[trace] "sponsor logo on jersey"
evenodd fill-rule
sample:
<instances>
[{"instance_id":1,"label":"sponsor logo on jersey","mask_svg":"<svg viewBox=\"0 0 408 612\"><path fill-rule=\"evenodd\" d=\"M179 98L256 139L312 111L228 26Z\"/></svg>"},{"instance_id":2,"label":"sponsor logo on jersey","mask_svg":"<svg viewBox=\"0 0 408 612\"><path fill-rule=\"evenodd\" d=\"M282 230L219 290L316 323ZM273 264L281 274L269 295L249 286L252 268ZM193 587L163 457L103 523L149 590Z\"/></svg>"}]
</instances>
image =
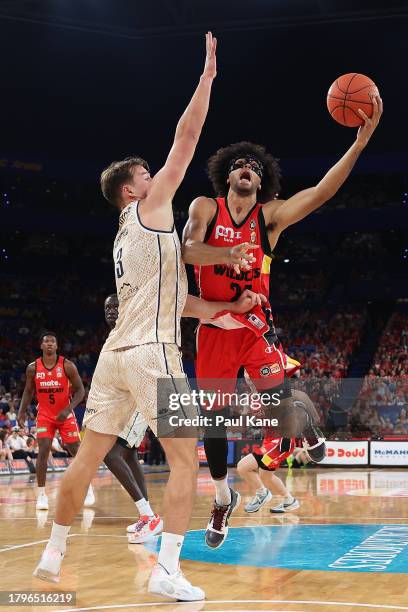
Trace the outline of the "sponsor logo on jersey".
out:
<instances>
[{"instance_id":1,"label":"sponsor logo on jersey","mask_svg":"<svg viewBox=\"0 0 408 612\"><path fill-rule=\"evenodd\" d=\"M39 433L44 433L48 431L47 428L48 427L38 427L36 430L37 435Z\"/></svg>"},{"instance_id":2,"label":"sponsor logo on jersey","mask_svg":"<svg viewBox=\"0 0 408 612\"><path fill-rule=\"evenodd\" d=\"M276 350L273 344L272 346L268 346L265 350L265 353L272 353Z\"/></svg>"},{"instance_id":3,"label":"sponsor logo on jersey","mask_svg":"<svg viewBox=\"0 0 408 612\"><path fill-rule=\"evenodd\" d=\"M40 381L39 385L41 386L39 387L46 387L57 386L57 388L60 384L59 381L50 380L48 381Z\"/></svg>"},{"instance_id":4,"label":"sponsor logo on jersey","mask_svg":"<svg viewBox=\"0 0 408 612\"><path fill-rule=\"evenodd\" d=\"M252 233L251 231L250 237L250 241L251 243L255 243L256 241L256 233L254 230Z\"/></svg>"},{"instance_id":5,"label":"sponsor logo on jersey","mask_svg":"<svg viewBox=\"0 0 408 612\"><path fill-rule=\"evenodd\" d=\"M279 363L276 363L264 366L260 369L260 372L261 376L266 377L272 374L278 374L281 370Z\"/></svg>"},{"instance_id":6,"label":"sponsor logo on jersey","mask_svg":"<svg viewBox=\"0 0 408 612\"><path fill-rule=\"evenodd\" d=\"M256 222L253 218L250 223L250 226L249 226L251 230L255 230L256 226Z\"/></svg>"},{"instance_id":7,"label":"sponsor logo on jersey","mask_svg":"<svg viewBox=\"0 0 408 612\"><path fill-rule=\"evenodd\" d=\"M85 411L88 414L94 414L96 413L96 409L90 408L87 407Z\"/></svg>"},{"instance_id":8,"label":"sponsor logo on jersey","mask_svg":"<svg viewBox=\"0 0 408 612\"><path fill-rule=\"evenodd\" d=\"M233 242L235 238L236 239L240 239L242 236L242 232L235 232L233 228L227 228L221 225L217 225L215 229L215 239L222 238L223 238L225 242Z\"/></svg>"},{"instance_id":9,"label":"sponsor logo on jersey","mask_svg":"<svg viewBox=\"0 0 408 612\"><path fill-rule=\"evenodd\" d=\"M44 379L45 377L45 373L43 372L37 372L36 375L36 379Z\"/></svg>"}]
</instances>

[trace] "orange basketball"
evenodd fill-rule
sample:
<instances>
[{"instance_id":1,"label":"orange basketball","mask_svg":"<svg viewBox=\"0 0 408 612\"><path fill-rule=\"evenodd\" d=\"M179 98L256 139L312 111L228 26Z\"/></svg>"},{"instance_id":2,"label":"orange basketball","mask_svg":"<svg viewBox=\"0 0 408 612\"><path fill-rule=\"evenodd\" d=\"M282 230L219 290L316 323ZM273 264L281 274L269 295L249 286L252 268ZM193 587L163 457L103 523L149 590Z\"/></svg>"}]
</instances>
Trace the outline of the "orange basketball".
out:
<instances>
[{"instance_id":1,"label":"orange basketball","mask_svg":"<svg viewBox=\"0 0 408 612\"><path fill-rule=\"evenodd\" d=\"M343 75L336 79L329 89L327 97L327 107L333 119L344 126L351 127L355 127L365 124L358 111L359 107L370 118L373 113L373 105L370 96L379 95L378 89L373 81L365 75L357 73L349 73Z\"/></svg>"}]
</instances>

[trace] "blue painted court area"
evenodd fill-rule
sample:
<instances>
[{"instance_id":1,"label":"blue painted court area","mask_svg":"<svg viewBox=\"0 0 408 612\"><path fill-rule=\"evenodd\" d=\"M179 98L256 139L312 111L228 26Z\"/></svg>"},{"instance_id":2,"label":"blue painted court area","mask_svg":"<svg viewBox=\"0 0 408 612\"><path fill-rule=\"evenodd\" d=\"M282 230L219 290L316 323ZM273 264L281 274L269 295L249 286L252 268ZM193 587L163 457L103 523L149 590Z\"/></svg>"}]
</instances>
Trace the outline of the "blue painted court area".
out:
<instances>
[{"instance_id":1,"label":"blue painted court area","mask_svg":"<svg viewBox=\"0 0 408 612\"><path fill-rule=\"evenodd\" d=\"M204 544L204 530L192 531L187 534L183 548L182 558L196 561L234 565L305 570L367 572L408 573L408 525L366 525L334 524L332 525L307 525L265 526L230 528L227 541L220 549L211 550ZM151 550L157 551L159 542L148 545Z\"/></svg>"}]
</instances>

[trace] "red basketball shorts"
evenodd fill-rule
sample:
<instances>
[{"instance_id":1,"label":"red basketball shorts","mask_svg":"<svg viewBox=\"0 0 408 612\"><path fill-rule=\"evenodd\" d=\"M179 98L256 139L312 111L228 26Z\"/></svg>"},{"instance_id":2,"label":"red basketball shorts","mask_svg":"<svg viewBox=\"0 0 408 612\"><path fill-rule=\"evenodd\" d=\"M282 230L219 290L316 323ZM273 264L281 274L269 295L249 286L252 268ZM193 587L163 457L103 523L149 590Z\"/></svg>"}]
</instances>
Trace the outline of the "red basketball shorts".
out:
<instances>
[{"instance_id":1,"label":"red basketball shorts","mask_svg":"<svg viewBox=\"0 0 408 612\"><path fill-rule=\"evenodd\" d=\"M226 394L235 392L238 370L243 366L257 391L261 392L275 388L283 384L285 375L289 376L301 367L299 363L289 358L283 353L281 345L269 344L264 336L258 337L247 328L228 330L204 325L200 325L197 331L196 344L197 353L196 360L196 376L199 388L203 390L220 391ZM219 409L224 406L218 404L214 408Z\"/></svg>"},{"instance_id":2,"label":"red basketball shorts","mask_svg":"<svg viewBox=\"0 0 408 612\"><path fill-rule=\"evenodd\" d=\"M80 442L80 438L78 426L75 415L72 413L68 418L63 421L57 421L56 418L49 415L44 415L39 412L37 418L36 426L37 428L37 438L54 438L57 430L59 430L63 444L71 444Z\"/></svg>"}]
</instances>

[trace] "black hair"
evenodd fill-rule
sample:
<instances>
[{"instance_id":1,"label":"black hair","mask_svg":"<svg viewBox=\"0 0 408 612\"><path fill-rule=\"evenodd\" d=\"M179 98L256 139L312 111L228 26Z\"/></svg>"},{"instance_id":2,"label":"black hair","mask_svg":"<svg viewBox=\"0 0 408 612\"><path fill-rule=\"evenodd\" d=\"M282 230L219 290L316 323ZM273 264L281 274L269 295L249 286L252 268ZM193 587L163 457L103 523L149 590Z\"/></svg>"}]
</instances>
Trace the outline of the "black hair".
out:
<instances>
[{"instance_id":1,"label":"black hair","mask_svg":"<svg viewBox=\"0 0 408 612\"><path fill-rule=\"evenodd\" d=\"M242 141L220 149L208 160L207 168L207 172L215 192L219 196L225 196L228 192L229 188L227 182L231 161L238 158L250 156L259 160L263 166L263 175L261 183L262 188L258 191L257 202L264 203L276 198L280 188L281 172L278 159L267 153L264 146L255 144L247 141Z\"/></svg>"},{"instance_id":2,"label":"black hair","mask_svg":"<svg viewBox=\"0 0 408 612\"><path fill-rule=\"evenodd\" d=\"M46 336L50 336L54 337L57 342L57 336L55 332L49 331L44 331L40 336L40 344L41 344Z\"/></svg>"}]
</instances>

